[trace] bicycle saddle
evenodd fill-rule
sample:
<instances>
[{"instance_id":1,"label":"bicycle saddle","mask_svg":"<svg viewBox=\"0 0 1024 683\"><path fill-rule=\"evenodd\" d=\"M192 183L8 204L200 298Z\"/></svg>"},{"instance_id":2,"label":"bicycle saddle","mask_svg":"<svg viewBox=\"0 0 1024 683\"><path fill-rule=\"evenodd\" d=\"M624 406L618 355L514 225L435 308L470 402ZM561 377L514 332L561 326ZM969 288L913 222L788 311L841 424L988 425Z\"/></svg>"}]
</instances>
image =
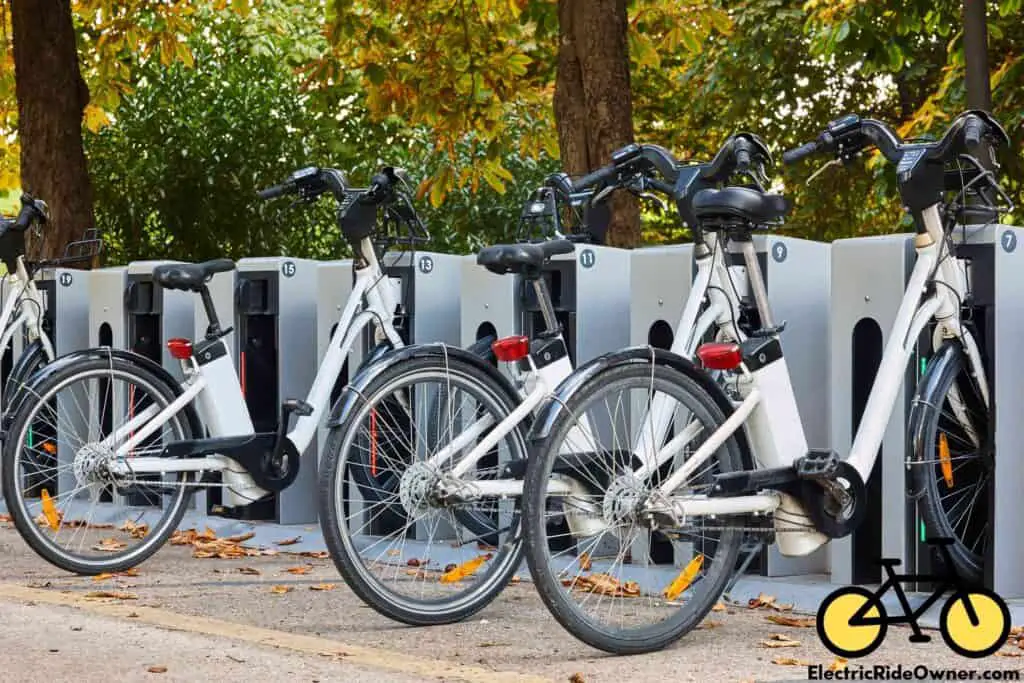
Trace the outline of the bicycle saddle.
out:
<instances>
[{"instance_id":1,"label":"bicycle saddle","mask_svg":"<svg viewBox=\"0 0 1024 683\"><path fill-rule=\"evenodd\" d=\"M155 267L153 271L154 280L166 289L199 292L213 274L230 271L235 268L235 263L229 259L215 259L206 262L196 263L167 264Z\"/></svg>"},{"instance_id":2,"label":"bicycle saddle","mask_svg":"<svg viewBox=\"0 0 1024 683\"><path fill-rule=\"evenodd\" d=\"M574 249L574 243L564 239L559 239L536 243L526 243L503 245L494 245L483 248L477 255L477 263L485 267L490 271L500 275L512 273L526 273L530 271L538 271L543 264L554 255L572 253Z\"/></svg>"},{"instance_id":3,"label":"bicycle saddle","mask_svg":"<svg viewBox=\"0 0 1024 683\"><path fill-rule=\"evenodd\" d=\"M699 219L739 219L757 224L765 223L783 217L790 208L789 202L781 195L765 193L746 187L727 187L720 189L707 189L699 191L694 197L692 204L695 216Z\"/></svg>"}]
</instances>

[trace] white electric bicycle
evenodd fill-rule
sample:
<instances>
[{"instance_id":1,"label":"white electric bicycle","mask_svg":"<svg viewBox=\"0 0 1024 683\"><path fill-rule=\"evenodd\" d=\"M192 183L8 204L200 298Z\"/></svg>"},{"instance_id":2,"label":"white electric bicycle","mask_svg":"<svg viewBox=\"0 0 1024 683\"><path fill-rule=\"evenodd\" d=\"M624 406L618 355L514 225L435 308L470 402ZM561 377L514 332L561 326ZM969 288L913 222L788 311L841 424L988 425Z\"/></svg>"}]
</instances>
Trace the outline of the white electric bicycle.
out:
<instances>
[{"instance_id":1,"label":"white electric bicycle","mask_svg":"<svg viewBox=\"0 0 1024 683\"><path fill-rule=\"evenodd\" d=\"M1005 132L986 113L969 112L956 119L939 142L907 144L881 122L850 116L834 121L818 140L785 154L789 163L820 150L848 161L873 144L896 167L903 203L915 219L917 259L848 458L808 449L781 346L751 241L752 230L784 215L787 208L783 197L737 187L703 190L692 201L699 232L715 232L740 244L761 324L745 341L705 343L695 351L704 368L725 374L722 385L708 381L700 369L681 355L639 347L598 359L576 371L540 411L533 428L523 504L526 556L540 595L560 624L589 645L614 653L638 653L662 648L693 629L716 603L735 568L742 533L758 530L772 532L779 551L787 556L805 556L829 540L850 534L864 517L865 481L872 469L907 364L925 327L934 321L933 341L938 357L955 356L961 383L931 406L933 411L946 404L966 439L978 446L988 440L974 422L976 410L987 414L989 396L979 348L960 314L967 292L965 262L957 258L943 217L944 167L962 162L980 141L1008 144ZM675 563L659 564L637 549L649 547L652 535L667 539L675 545ZM573 515L571 542L552 534L551 515ZM588 482L585 493L566 487L558 476L565 473ZM592 440L578 440L580 423L604 427L584 434ZM650 407L629 413L637 401ZM962 391L974 386L972 401Z\"/></svg>"},{"instance_id":2,"label":"white electric bicycle","mask_svg":"<svg viewBox=\"0 0 1024 683\"><path fill-rule=\"evenodd\" d=\"M331 555L347 583L367 604L388 617L412 625L435 625L464 619L491 603L521 566L520 504L528 450L525 438L536 409L574 370L550 294L545 264L551 256L574 251L570 240L557 239L542 242L491 246L480 251L476 262L497 274L517 274L541 312L544 327L532 338L515 336L497 340L492 347L497 360L509 362L514 381L470 353L440 344L407 347L391 354L353 380L343 398L338 420L333 423L320 473L321 524ZM654 145L629 145L614 153L611 167L572 183L563 173L549 178L544 192L526 201L523 220L540 211L557 221L556 195L572 206L582 200L590 216L599 216L603 200L619 187L650 198L650 189L677 198L677 210L687 219L694 194L771 159L768 150L754 135L742 134L729 139L711 163L680 165L666 150ZM689 356L712 327L720 338L739 341L745 338L738 322L744 312L718 236L709 233L697 252L699 294L687 303L674 349ZM564 491L584 495L586 480L554 473ZM574 525L570 512L553 524L561 529ZM576 426L579 438L586 440L591 428L584 422ZM706 291L712 301L705 311L699 303Z\"/></svg>"},{"instance_id":3,"label":"white electric bicycle","mask_svg":"<svg viewBox=\"0 0 1024 683\"><path fill-rule=\"evenodd\" d=\"M162 546L179 524L193 492L200 486L221 487L223 507L245 506L287 487L297 476L301 454L307 449L330 402L330 394L348 354L367 326L374 325L376 338L398 348L404 344L393 323L401 296L399 283L383 274L377 255L378 213L391 225L407 228L409 241L424 241L428 236L411 205L403 172L387 167L377 174L368 190L349 186L342 171L312 168L296 171L285 183L259 193L264 200L292 193L309 202L329 192L338 203L338 226L356 251L355 284L307 398L283 401L278 431L256 434L225 339L232 329L221 327L206 283L213 274L234 269L233 261L220 259L197 264L170 264L154 268L154 278L162 287L199 293L210 325L203 340L171 339L167 343L172 356L180 361L185 381L177 382L165 368L138 354L104 346L64 355L42 369L26 386L6 421L2 471L4 497L19 533L38 554L63 569L81 574L121 571L141 563ZM288 431L291 413L298 415L294 428Z\"/></svg>"}]
</instances>

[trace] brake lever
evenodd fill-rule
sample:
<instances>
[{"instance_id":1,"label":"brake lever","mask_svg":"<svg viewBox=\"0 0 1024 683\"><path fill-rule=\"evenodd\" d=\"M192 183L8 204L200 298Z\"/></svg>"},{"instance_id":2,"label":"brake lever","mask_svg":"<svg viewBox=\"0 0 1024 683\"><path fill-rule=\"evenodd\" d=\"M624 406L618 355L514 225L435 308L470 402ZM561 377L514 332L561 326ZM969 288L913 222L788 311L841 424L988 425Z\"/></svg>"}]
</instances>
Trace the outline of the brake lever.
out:
<instances>
[{"instance_id":1,"label":"brake lever","mask_svg":"<svg viewBox=\"0 0 1024 683\"><path fill-rule=\"evenodd\" d=\"M807 179L805 183L808 186L820 175L825 172L828 168L834 165L842 165L843 162L837 158L829 161L822 166L810 176Z\"/></svg>"},{"instance_id":2,"label":"brake lever","mask_svg":"<svg viewBox=\"0 0 1024 683\"><path fill-rule=\"evenodd\" d=\"M616 186L610 185L611 186L606 186L594 196L591 200L591 204L596 204L602 201L616 189Z\"/></svg>"},{"instance_id":3,"label":"brake lever","mask_svg":"<svg viewBox=\"0 0 1024 683\"><path fill-rule=\"evenodd\" d=\"M638 198L650 200L657 204L661 212L664 213L668 211L668 206L661 197L645 191L635 193Z\"/></svg>"}]
</instances>

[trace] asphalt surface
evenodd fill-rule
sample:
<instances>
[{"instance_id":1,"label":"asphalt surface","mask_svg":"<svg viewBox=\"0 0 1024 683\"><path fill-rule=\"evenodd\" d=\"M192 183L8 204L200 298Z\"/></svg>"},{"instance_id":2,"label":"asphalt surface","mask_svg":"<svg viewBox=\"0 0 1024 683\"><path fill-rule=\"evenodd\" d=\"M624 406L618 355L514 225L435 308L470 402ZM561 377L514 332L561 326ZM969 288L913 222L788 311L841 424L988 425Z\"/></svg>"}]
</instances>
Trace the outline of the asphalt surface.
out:
<instances>
[{"instance_id":1,"label":"asphalt surface","mask_svg":"<svg viewBox=\"0 0 1024 683\"><path fill-rule=\"evenodd\" d=\"M577 641L551 618L527 581L511 585L491 606L467 622L435 628L410 628L391 622L366 606L348 590L330 560L284 554L236 559L195 559L189 546L168 546L137 570L139 575L98 580L62 573L31 553L8 523L0 523L0 621L4 626L0 682L37 679L88 681L308 681L582 681L586 683L677 680L720 681L807 680L808 664L830 666L837 660L819 643L813 627L782 626L766 617L791 613L731 604L709 616L701 627L664 652L627 658L608 656ZM1024 650L1012 642L1003 649L1008 655L976 660L964 658L947 649L936 631L930 644L908 643L909 629L892 627L884 644L871 656L847 663L849 669L880 664L973 670L978 680L984 671L1024 669ZM775 648L765 647L778 633L799 645ZM295 566L309 566L308 574L288 573ZM96 597L96 591L111 591L116 597ZM784 657L798 664L774 663Z\"/></svg>"}]
</instances>

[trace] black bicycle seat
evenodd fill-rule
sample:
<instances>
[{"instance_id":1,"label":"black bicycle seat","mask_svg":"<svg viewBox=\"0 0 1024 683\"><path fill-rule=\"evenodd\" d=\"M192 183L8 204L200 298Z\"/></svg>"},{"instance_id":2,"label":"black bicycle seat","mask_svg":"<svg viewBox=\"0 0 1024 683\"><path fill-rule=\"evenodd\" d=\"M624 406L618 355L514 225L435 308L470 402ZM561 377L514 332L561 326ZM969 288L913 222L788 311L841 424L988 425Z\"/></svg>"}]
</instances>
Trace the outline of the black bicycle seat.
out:
<instances>
[{"instance_id":1,"label":"black bicycle seat","mask_svg":"<svg viewBox=\"0 0 1024 683\"><path fill-rule=\"evenodd\" d=\"M766 193L748 187L728 187L720 189L705 189L695 194L692 204L695 215L699 220L714 219L740 219L749 223L762 224L782 217L790 210L789 202L781 195Z\"/></svg>"},{"instance_id":2,"label":"black bicycle seat","mask_svg":"<svg viewBox=\"0 0 1024 683\"><path fill-rule=\"evenodd\" d=\"M154 280L167 289L199 292L213 274L235 270L235 263L229 259L215 259L206 262L196 263L167 264L155 267L153 271Z\"/></svg>"},{"instance_id":3,"label":"black bicycle seat","mask_svg":"<svg viewBox=\"0 0 1024 683\"><path fill-rule=\"evenodd\" d=\"M575 248L574 244L568 240L558 239L535 243L526 243L488 246L480 250L477 257L477 263L485 267L491 272L501 275L512 273L524 274L537 273L545 262L555 255L572 253Z\"/></svg>"}]
</instances>

